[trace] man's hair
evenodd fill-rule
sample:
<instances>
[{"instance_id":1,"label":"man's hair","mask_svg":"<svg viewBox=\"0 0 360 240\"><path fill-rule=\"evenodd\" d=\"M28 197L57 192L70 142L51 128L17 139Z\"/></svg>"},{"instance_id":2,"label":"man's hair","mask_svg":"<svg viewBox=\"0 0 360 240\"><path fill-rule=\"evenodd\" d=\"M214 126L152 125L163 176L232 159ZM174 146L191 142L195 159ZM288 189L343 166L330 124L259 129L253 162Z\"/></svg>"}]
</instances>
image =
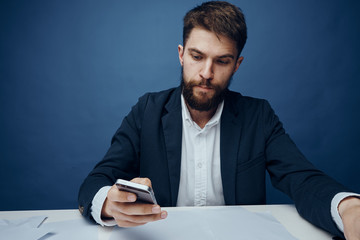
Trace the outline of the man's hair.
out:
<instances>
[{"instance_id":1,"label":"man's hair","mask_svg":"<svg viewBox=\"0 0 360 240\"><path fill-rule=\"evenodd\" d=\"M193 28L197 27L206 29L207 30L213 32L217 35L222 35L227 37L235 41L237 48L239 56L246 42L247 36L247 29L244 16L241 9L227 2L219 1L209 1L211 2L206 2L196 7L188 12L187 13L184 18L183 37L183 45L185 45Z\"/></svg>"}]
</instances>

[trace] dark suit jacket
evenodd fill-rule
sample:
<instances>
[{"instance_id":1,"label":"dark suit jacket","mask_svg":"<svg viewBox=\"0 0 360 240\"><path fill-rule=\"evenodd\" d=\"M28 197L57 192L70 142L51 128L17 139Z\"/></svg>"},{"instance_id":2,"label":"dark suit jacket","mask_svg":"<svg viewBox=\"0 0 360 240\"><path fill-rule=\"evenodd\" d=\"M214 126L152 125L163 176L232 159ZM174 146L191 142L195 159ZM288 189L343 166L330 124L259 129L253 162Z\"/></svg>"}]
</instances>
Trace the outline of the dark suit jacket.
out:
<instances>
[{"instance_id":1,"label":"dark suit jacket","mask_svg":"<svg viewBox=\"0 0 360 240\"><path fill-rule=\"evenodd\" d=\"M220 139L221 159L221 172L225 202L227 205L244 204L265 204L266 200L265 181L265 170L268 171L273 185L288 195L293 199L300 214L314 224L336 235L341 235L332 219L330 212L330 206L331 200L336 193L348 190L315 168L300 152L283 128L281 123L267 101L243 96L238 93L228 91L225 97L225 102L221 120L221 135ZM181 89L180 87L156 93L151 93L144 95L125 118L113 138L110 148L102 161L98 163L85 180L80 189L79 198L80 209L84 216L91 218L90 210L92 198L100 188L107 185L113 185L118 178L130 180L135 177L147 177L151 179L153 187L158 203L162 206L176 206L180 177L181 148L182 138Z\"/></svg>"}]
</instances>

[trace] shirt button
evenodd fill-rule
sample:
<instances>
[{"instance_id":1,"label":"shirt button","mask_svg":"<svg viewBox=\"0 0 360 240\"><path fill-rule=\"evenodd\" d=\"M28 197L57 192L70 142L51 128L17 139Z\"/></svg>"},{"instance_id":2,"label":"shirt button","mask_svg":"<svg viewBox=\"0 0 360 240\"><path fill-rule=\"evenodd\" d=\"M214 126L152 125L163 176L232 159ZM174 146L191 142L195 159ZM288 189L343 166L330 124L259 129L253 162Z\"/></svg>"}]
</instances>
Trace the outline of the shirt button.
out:
<instances>
[{"instance_id":1,"label":"shirt button","mask_svg":"<svg viewBox=\"0 0 360 240\"><path fill-rule=\"evenodd\" d=\"M202 168L202 163L198 163L198 168Z\"/></svg>"}]
</instances>

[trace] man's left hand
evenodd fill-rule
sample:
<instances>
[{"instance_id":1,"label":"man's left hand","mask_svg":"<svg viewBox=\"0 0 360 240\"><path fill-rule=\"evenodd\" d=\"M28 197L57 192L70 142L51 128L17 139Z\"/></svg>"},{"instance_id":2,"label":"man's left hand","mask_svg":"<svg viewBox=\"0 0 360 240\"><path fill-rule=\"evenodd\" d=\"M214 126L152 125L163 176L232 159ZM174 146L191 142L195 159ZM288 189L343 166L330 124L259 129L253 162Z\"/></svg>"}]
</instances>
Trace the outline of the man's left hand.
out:
<instances>
[{"instance_id":1,"label":"man's left hand","mask_svg":"<svg viewBox=\"0 0 360 240\"><path fill-rule=\"evenodd\" d=\"M344 227L344 234L346 239L349 240L360 240L360 199L355 197L348 197L341 201L338 207L338 210L342 220Z\"/></svg>"}]
</instances>

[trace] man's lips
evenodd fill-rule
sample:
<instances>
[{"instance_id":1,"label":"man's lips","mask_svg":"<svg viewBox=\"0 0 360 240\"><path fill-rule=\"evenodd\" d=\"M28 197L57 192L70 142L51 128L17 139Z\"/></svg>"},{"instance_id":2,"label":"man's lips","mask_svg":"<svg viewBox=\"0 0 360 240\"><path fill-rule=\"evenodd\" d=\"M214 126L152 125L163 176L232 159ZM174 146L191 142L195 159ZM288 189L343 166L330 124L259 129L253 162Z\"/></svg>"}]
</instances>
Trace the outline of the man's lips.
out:
<instances>
[{"instance_id":1,"label":"man's lips","mask_svg":"<svg viewBox=\"0 0 360 240\"><path fill-rule=\"evenodd\" d=\"M213 91L213 88L206 86L195 86L195 91L205 93L209 93Z\"/></svg>"},{"instance_id":2,"label":"man's lips","mask_svg":"<svg viewBox=\"0 0 360 240\"><path fill-rule=\"evenodd\" d=\"M204 85L197 85L194 87L197 87L205 90L209 90L214 89L210 86Z\"/></svg>"}]
</instances>

